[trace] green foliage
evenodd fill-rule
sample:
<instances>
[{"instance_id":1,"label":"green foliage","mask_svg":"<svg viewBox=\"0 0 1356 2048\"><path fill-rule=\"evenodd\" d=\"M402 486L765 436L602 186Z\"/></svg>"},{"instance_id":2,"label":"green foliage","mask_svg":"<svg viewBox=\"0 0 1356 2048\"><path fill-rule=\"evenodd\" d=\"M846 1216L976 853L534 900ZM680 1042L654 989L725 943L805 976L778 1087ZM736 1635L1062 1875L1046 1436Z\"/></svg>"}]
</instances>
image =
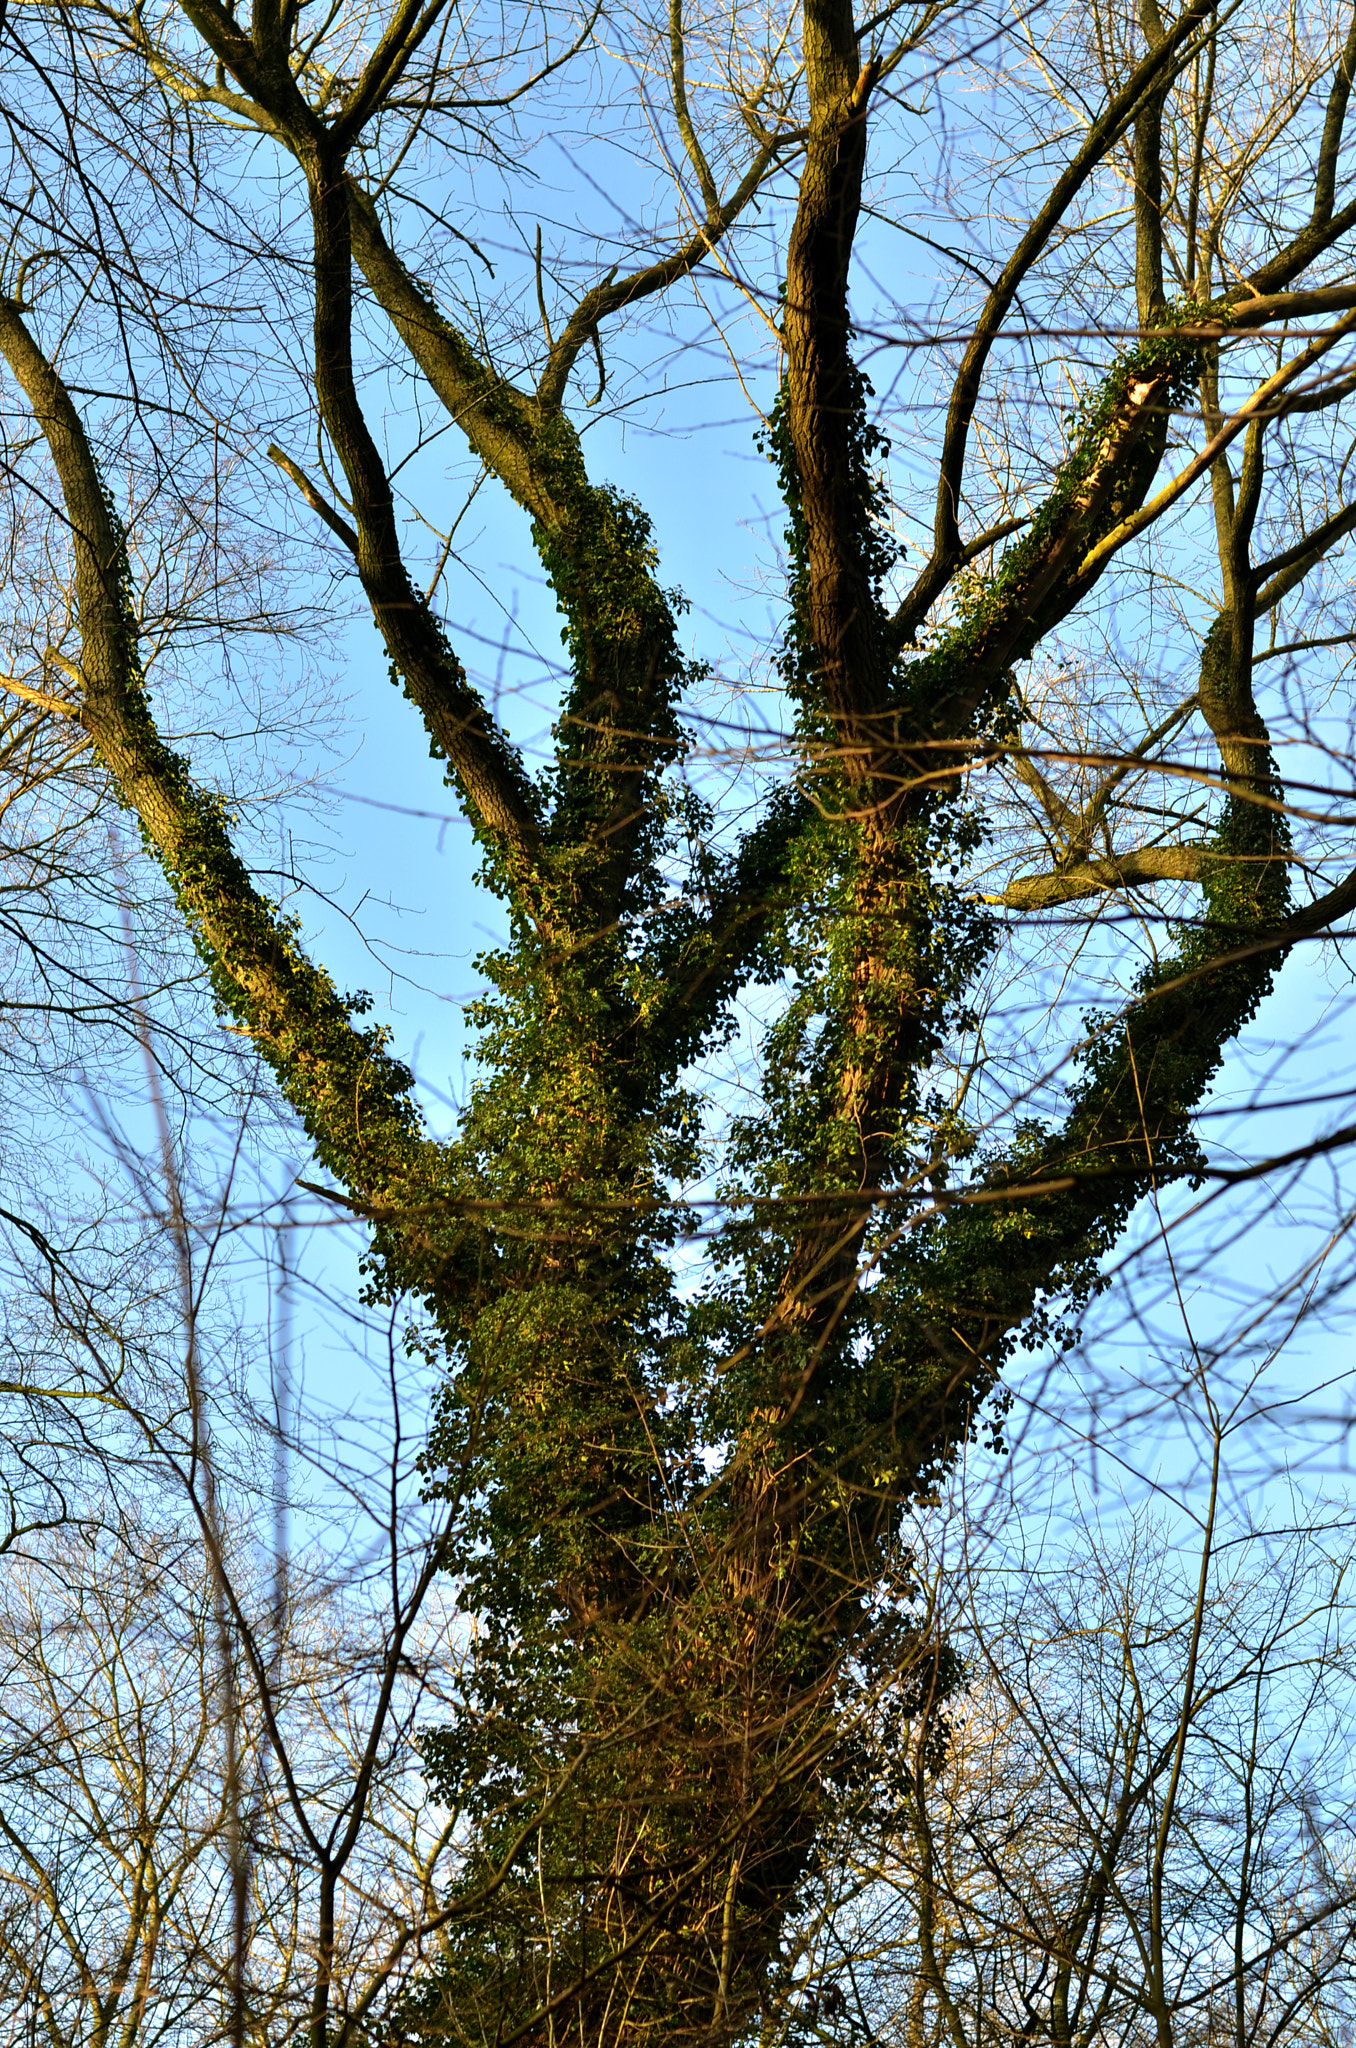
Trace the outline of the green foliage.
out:
<instances>
[{"instance_id":1,"label":"green foliage","mask_svg":"<svg viewBox=\"0 0 1356 2048\"><path fill-rule=\"evenodd\" d=\"M545 785L551 804L548 840L552 880L571 930L583 936L654 909L662 889L662 858L683 802L669 793L669 772L682 761L687 744L676 717L681 694L696 678L679 647L676 616L682 602L656 584L657 557L649 518L634 500L588 481L577 436L559 417L540 436L536 458L557 509L552 523L535 522L533 538L565 619L562 635L572 674L556 731L558 756Z\"/></svg>"}]
</instances>

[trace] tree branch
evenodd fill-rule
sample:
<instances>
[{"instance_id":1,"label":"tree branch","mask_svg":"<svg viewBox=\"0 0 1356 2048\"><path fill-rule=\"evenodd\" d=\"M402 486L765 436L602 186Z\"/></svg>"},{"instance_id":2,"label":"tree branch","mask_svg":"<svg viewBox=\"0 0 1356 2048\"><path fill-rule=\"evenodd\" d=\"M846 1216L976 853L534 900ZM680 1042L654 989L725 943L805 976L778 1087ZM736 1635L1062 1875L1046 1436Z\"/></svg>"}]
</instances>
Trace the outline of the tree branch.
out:
<instances>
[{"instance_id":1,"label":"tree branch","mask_svg":"<svg viewBox=\"0 0 1356 2048\"><path fill-rule=\"evenodd\" d=\"M343 468L356 521L356 559L363 586L382 637L431 735L458 780L472 814L498 842L520 883L533 873L540 832L535 795L517 755L499 731L404 566L390 484L359 403L352 362L352 311L351 182L336 163L322 156L306 163L314 243L316 391L322 418Z\"/></svg>"},{"instance_id":2,"label":"tree branch","mask_svg":"<svg viewBox=\"0 0 1356 2048\"><path fill-rule=\"evenodd\" d=\"M775 136L759 146L731 196L708 211L698 229L671 253L620 279L609 278L589 290L578 303L550 352L537 388L536 399L544 415L555 413L560 407L574 363L603 320L662 291L699 266L709 256L775 167L789 139Z\"/></svg>"},{"instance_id":3,"label":"tree branch","mask_svg":"<svg viewBox=\"0 0 1356 2048\"><path fill-rule=\"evenodd\" d=\"M1156 520L1191 487L1253 419L1264 415L1276 416L1275 407L1289 386L1307 369L1356 328L1355 309L1260 385L1167 485L1119 523L1092 548L1079 565L1076 578L1081 596L1085 578L1095 578L1114 553Z\"/></svg>"},{"instance_id":4,"label":"tree branch","mask_svg":"<svg viewBox=\"0 0 1356 2048\"><path fill-rule=\"evenodd\" d=\"M229 838L221 802L195 787L185 762L168 748L155 727L142 685L133 620L126 594L127 552L79 416L60 376L42 353L13 302L0 299L0 350L32 410L60 480L72 540L84 694L80 717L125 801L132 806L174 889L209 971L214 993L255 1040L313 1139L318 1157L344 1182L390 1202L441 1179L439 1149L423 1136L406 1069L386 1051L381 1031L359 1031L328 975L308 961L292 931L256 891Z\"/></svg>"},{"instance_id":5,"label":"tree branch","mask_svg":"<svg viewBox=\"0 0 1356 2048\"><path fill-rule=\"evenodd\" d=\"M1291 590L1297 586L1334 544L1356 528L1356 501L1340 510L1290 548L1253 571L1254 584L1259 586L1253 603L1257 614L1267 613Z\"/></svg>"},{"instance_id":6,"label":"tree branch","mask_svg":"<svg viewBox=\"0 0 1356 2048\"><path fill-rule=\"evenodd\" d=\"M1091 859L1045 875L1015 879L1002 892L982 895L982 902L1019 911L1047 910L1072 901L1098 896L1115 890L1139 888L1164 880L1198 882L1209 852L1203 845L1140 849L1122 855Z\"/></svg>"},{"instance_id":7,"label":"tree branch","mask_svg":"<svg viewBox=\"0 0 1356 2048\"><path fill-rule=\"evenodd\" d=\"M266 451L270 459L294 482L307 503L340 539L356 559L361 551L358 536L341 516L322 496L301 467L288 457L273 443Z\"/></svg>"},{"instance_id":8,"label":"tree branch","mask_svg":"<svg viewBox=\"0 0 1356 2048\"><path fill-rule=\"evenodd\" d=\"M1278 255L1230 292L1229 301L1248 300L1255 294L1267 294L1283 286L1300 273L1356 223L1356 201L1351 202L1339 213L1334 213L1337 168L1356 65L1356 7L1354 7L1347 40L1333 75L1315 172L1314 201L1310 221Z\"/></svg>"},{"instance_id":9,"label":"tree branch","mask_svg":"<svg viewBox=\"0 0 1356 2048\"><path fill-rule=\"evenodd\" d=\"M1008 261L981 310L952 387L940 461L932 554L899 610L901 639L910 639L953 573L960 546L957 520L971 418L986 360L1020 285L1042 253L1077 192L1123 136L1143 106L1190 58L1192 36L1217 7L1217 0L1193 0L1156 48L1150 52L1097 120Z\"/></svg>"},{"instance_id":10,"label":"tree branch","mask_svg":"<svg viewBox=\"0 0 1356 2048\"><path fill-rule=\"evenodd\" d=\"M350 177L350 225L353 254L367 283L441 403L479 457L532 517L554 525L562 512L536 453L543 418L537 400L485 365L465 338L446 320L429 293L413 279L388 242L372 198Z\"/></svg>"}]
</instances>

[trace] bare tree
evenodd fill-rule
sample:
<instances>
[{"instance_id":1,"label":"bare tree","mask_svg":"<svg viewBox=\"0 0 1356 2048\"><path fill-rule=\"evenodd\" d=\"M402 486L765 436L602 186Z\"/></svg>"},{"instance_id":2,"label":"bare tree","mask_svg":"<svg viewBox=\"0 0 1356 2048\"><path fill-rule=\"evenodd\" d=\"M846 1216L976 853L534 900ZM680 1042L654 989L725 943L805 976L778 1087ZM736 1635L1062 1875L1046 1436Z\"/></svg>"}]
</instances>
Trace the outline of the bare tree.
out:
<instances>
[{"instance_id":1,"label":"bare tree","mask_svg":"<svg viewBox=\"0 0 1356 2048\"><path fill-rule=\"evenodd\" d=\"M1209 1521L1194 1550L1163 1516L1121 1514L1020 1554L980 1543L948 1582L967 1589L954 1614L940 1683L884 1696L874 1720L875 1768L859 1771L839 1805L842 1834L824 1864L824 1882L787 1960L783 2008L763 2039L876 2040L966 2048L1006 2042L1230 2043L1235 2048L1344 2040L1356 1997L1356 1794L1351 1781L1352 1666L1344 1619L1351 1523L1224 1532Z\"/></svg>"},{"instance_id":2,"label":"bare tree","mask_svg":"<svg viewBox=\"0 0 1356 2048\"><path fill-rule=\"evenodd\" d=\"M0 1880L4 2038L75 2048L240 2038L269 2044L307 2036L318 1971L332 1984L340 2016L386 1992L425 1923L437 1925L438 1872L448 1850L448 1815L430 1810L408 1728L435 1670L454 1671L456 1652L428 1613L417 1636L423 1683L407 1650L399 1701L372 1725L381 1672L380 1616L354 1596L308 1584L300 1568L266 1704L237 1685L238 1723L229 1742L211 1570L197 1528L126 1517L96 1533L54 1532L7 1579L3 1631L5 1693L0 1738ZM230 1809L233 1777L245 1792L248 1927L242 1984L234 1967L235 1817ZM365 1787L350 1853L334 1857L334 1898L316 1836L346 1835L355 1782ZM231 1586L238 1600L256 1590L233 1568Z\"/></svg>"}]
</instances>

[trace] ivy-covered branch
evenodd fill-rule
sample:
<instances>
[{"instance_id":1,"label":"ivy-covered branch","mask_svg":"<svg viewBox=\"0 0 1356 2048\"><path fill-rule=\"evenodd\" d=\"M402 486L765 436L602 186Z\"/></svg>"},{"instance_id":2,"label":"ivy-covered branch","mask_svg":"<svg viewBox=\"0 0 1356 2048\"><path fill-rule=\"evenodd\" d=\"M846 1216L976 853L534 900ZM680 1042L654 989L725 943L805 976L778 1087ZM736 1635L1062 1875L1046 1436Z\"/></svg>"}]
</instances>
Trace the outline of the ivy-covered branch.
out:
<instances>
[{"instance_id":1,"label":"ivy-covered branch","mask_svg":"<svg viewBox=\"0 0 1356 2048\"><path fill-rule=\"evenodd\" d=\"M1129 889L1141 888L1165 880L1199 882L1209 858L1206 848L1187 845L1141 848L1118 855L1108 855L1075 862L1043 875L1015 878L1000 892L983 896L983 902L1016 911L1047 910L1071 902Z\"/></svg>"},{"instance_id":2,"label":"ivy-covered branch","mask_svg":"<svg viewBox=\"0 0 1356 2048\"><path fill-rule=\"evenodd\" d=\"M1083 142L1055 182L985 300L953 382L939 463L932 551L896 615L896 630L901 643L910 641L954 574L961 548L958 525L971 424L983 374L998 333L1022 283L1041 258L1075 198L1120 141L1139 113L1190 60L1195 34L1218 10L1218 0L1192 0L1091 124Z\"/></svg>"},{"instance_id":3,"label":"ivy-covered branch","mask_svg":"<svg viewBox=\"0 0 1356 2048\"><path fill-rule=\"evenodd\" d=\"M80 720L163 867L209 972L214 996L256 1043L300 1116L322 1162L348 1186L374 1201L399 1203L441 1182L441 1153L423 1134L407 1069L388 1052L385 1030L354 1023L355 1007L305 955L294 922L277 914L259 894L231 842L227 812L220 798L196 786L186 761L165 742L155 725L139 657L126 544L78 412L60 375L41 350L16 303L0 299L0 350L31 408L60 482L73 555L80 642Z\"/></svg>"},{"instance_id":4,"label":"ivy-covered branch","mask_svg":"<svg viewBox=\"0 0 1356 2048\"><path fill-rule=\"evenodd\" d=\"M421 712L434 743L462 788L471 819L496 844L508 869L528 892L535 870L540 828L536 795L516 753L496 727L421 592L415 588L402 558L390 484L359 403L352 362L352 262L350 232L350 189L340 161L327 148L306 156L314 244L316 392L322 419L344 469L357 530L359 574L375 620L409 696Z\"/></svg>"},{"instance_id":5,"label":"ivy-covered branch","mask_svg":"<svg viewBox=\"0 0 1356 2048\"><path fill-rule=\"evenodd\" d=\"M415 279L391 245L373 200L350 175L350 226L353 254L369 287L439 401L479 457L532 518L550 526L560 515L548 463L538 459L538 448L544 422L538 401L485 361L439 307L430 291Z\"/></svg>"}]
</instances>

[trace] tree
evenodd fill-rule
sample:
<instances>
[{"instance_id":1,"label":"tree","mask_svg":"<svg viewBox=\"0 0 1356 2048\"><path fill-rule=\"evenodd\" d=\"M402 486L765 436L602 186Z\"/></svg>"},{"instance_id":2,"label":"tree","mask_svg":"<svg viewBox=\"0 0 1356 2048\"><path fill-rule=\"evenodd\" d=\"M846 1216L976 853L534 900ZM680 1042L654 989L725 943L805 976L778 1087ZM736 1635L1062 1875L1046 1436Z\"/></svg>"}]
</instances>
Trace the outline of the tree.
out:
<instances>
[{"instance_id":1,"label":"tree","mask_svg":"<svg viewBox=\"0 0 1356 2048\"><path fill-rule=\"evenodd\" d=\"M155 1503L165 1518L105 1510L102 1524L45 1534L10 1573L0 1634L6 1681L0 1728L0 2021L7 2039L73 2048L209 2039L278 2043L305 2037L318 1981L341 2025L392 1992L438 1919L437 1881L449 1859L450 1817L431 1813L407 1732L419 1699L437 1695L454 1647L433 1612L422 1613L396 1701L381 1703L380 1613L297 1558L282 1640L270 1640L270 1685L257 1689L236 1673L244 1708L232 1730L224 1707L215 1585L197 1528L169 1520L171 1498ZM269 1588L252 1583L246 1546L232 1543L231 1592L250 1621L269 1613ZM238 1873L246 1881L247 1937L237 1966L234 1895ZM245 1863L238 1860L236 1792L245 1822Z\"/></svg>"},{"instance_id":2,"label":"tree","mask_svg":"<svg viewBox=\"0 0 1356 2048\"><path fill-rule=\"evenodd\" d=\"M356 1421L292 1385L285 1326L260 1400L234 1357L244 1336L213 1302L213 1268L223 1230L221 1197L199 1214L180 1174L153 1069L166 1146L149 1186L135 1152L125 1162L148 1209L139 1247L141 1288L129 1305L81 1246L96 1283L47 1245L48 1351L18 1390L68 1423L39 1443L61 1512L8 1529L0 1617L0 2022L7 2038L73 2048L203 2039L270 2044L312 2038L362 2039L369 2016L405 1987L452 1912L444 1892L457 1876L461 1810L433 1801L417 1748L419 1723L459 1704L467 1634L439 1567L454 1506L418 1502L409 1403L427 1406L387 1312L377 1402Z\"/></svg>"},{"instance_id":3,"label":"tree","mask_svg":"<svg viewBox=\"0 0 1356 2048\"><path fill-rule=\"evenodd\" d=\"M1356 322L1344 156L1356 21L1322 9L1295 21L1273 62L1263 19L1194 0L1175 16L1107 7L1044 31L928 2L856 22L843 0L809 0L798 18L507 17L475 44L440 0L353 14L187 0L182 8L11 10L12 290L0 306L13 475L60 509L75 622L15 687L76 722L163 871L222 1011L268 1062L342 1204L371 1223L371 1287L422 1307L416 1342L444 1378L426 1473L458 1505L444 1557L480 1630L468 1710L424 1745L435 1783L474 1820L439 1965L387 2022L395 2039L725 2039L756 2013L807 1864L851 1692L930 1654L875 1596L899 1561L900 1521L974 1437L1013 1346L1059 1336L1143 1193L1207 1170L1192 1116L1285 956L1356 903L1356 875L1292 904L1291 868L1320 872L1326 843L1302 835L1253 678L1258 661L1342 636L1274 628L1353 528L1336 423L1356 382L1343 350ZM131 540L179 495L218 365L184 305L261 379L290 334L303 335L324 483L275 443L272 462L335 540L469 821L511 929L476 1014L482 1075L454 1142L429 1136L387 1034L316 965L233 841L230 808L159 728L145 666ZM642 506L587 472L575 396L623 324L726 255L764 201L787 228L767 284L780 372L764 435L788 509L790 770L742 835L684 780L685 709L701 692ZM1015 85L1013 145L976 260L957 252L956 326L924 548L907 588L849 287L871 142L909 123L908 87L984 61ZM506 163L520 111L598 48L604 31L666 82L681 229L595 274L552 325L540 241L521 278L541 331L512 302L477 323L409 249L421 205L454 249L477 248L437 183L449 137ZM535 778L470 678L413 570L358 368L378 308L419 383L521 510L565 621L567 662L552 760ZM1178 883L1176 934L1144 964L1128 951L1126 1005L1086 1027L1064 1100L1037 1086L1003 1108L967 1086L1000 916L1124 896ZM756 1100L716 1163L724 1212L695 1298L674 1260L704 1152L695 1062L725 1041L741 991L781 988ZM1141 675L1078 674L1070 718L1045 684L1112 589L1122 618L1196 638L1191 686L1141 718ZM1013 408L1010 326L1092 330L1092 364L1065 419L1048 407L1026 458ZM1049 861L986 892L976 879L1015 796L1035 806ZM1156 547L1200 549L1199 496L1214 514L1210 592L1165 599ZM304 211L301 255L260 197L259 150ZM218 248L275 310L251 325L249 292L203 282L204 248ZM113 456L142 480L125 511L111 490ZM1212 756L1160 751L1191 726ZM688 88L696 50L717 84Z\"/></svg>"},{"instance_id":4,"label":"tree","mask_svg":"<svg viewBox=\"0 0 1356 2048\"><path fill-rule=\"evenodd\" d=\"M1340 2041L1351 2022L1353 1954L1352 1802L1349 1771L1350 1659L1341 1614L1350 1529L1343 1515L1314 1527L1247 1527L1226 1513L1217 1489L1192 1545L1163 1513L1075 1517L1068 1538L1025 1557L954 1525L954 1511L933 1518L933 1539L966 1553L941 1596L951 1663L933 1665L930 1684L883 1697L872 1714L875 1764L837 1789L835 1822L784 1970L782 2005L762 2039L936 2042L1227 2041L1239 2048L1281 2040Z\"/></svg>"}]
</instances>

